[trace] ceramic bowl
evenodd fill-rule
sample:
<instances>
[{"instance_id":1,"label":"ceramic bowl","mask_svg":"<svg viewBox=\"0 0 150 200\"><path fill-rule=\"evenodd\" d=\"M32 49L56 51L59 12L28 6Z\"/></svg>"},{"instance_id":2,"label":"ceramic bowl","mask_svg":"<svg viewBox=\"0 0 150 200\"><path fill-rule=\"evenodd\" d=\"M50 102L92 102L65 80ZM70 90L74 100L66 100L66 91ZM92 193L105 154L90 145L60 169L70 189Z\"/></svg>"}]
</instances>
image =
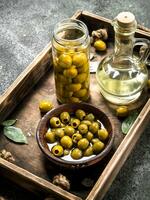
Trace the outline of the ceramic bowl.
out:
<instances>
[{"instance_id":1,"label":"ceramic bowl","mask_svg":"<svg viewBox=\"0 0 150 200\"><path fill-rule=\"evenodd\" d=\"M43 153L49 160L55 164L66 168L73 169L82 168L94 165L102 160L109 152L111 150L114 138L114 134L112 125L110 120L108 116L102 111L98 108L90 104L86 103L74 103L70 104L64 104L57 107L46 113L40 121L37 128L36 135L37 141L39 146ZM98 154L91 157L84 157L78 160L71 159L65 159L54 156L50 151L49 146L46 141L45 138L45 134L50 126L49 122L51 117L58 116L64 111L66 111L70 113L74 113L78 109L82 109L87 113L93 113L96 118L100 121L101 121L104 126L107 130L109 134L109 138L105 144L105 148Z\"/></svg>"}]
</instances>

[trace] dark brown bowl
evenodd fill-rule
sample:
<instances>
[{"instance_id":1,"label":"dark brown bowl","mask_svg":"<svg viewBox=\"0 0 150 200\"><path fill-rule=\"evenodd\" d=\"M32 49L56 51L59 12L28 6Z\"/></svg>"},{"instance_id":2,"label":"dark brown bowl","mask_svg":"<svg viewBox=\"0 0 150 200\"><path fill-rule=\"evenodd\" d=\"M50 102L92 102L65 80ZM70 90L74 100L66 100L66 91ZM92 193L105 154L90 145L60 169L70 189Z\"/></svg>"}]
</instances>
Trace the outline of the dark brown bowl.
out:
<instances>
[{"instance_id":1,"label":"dark brown bowl","mask_svg":"<svg viewBox=\"0 0 150 200\"><path fill-rule=\"evenodd\" d=\"M61 105L54 109L53 109L46 114L40 121L37 128L36 135L37 141L39 146L42 151L50 161L59 166L60 166L71 169L77 169L86 167L91 166L99 162L100 161L108 154L112 147L114 136L112 125L109 118L108 118L104 112L103 112L98 108L90 104L84 103L74 103L70 104L65 104ZM73 160L75 161L64 160L60 158L58 158L53 155L52 155L44 138L44 136L47 131L49 127L49 121L51 117L55 116L59 116L61 112L66 111L70 112L68 113L73 113L73 112L78 109L82 109L86 112L90 113L90 112L94 114L96 118L100 120L109 133L109 139L108 139L105 147L104 150L94 157L88 158L88 156L86 160Z\"/></svg>"}]
</instances>

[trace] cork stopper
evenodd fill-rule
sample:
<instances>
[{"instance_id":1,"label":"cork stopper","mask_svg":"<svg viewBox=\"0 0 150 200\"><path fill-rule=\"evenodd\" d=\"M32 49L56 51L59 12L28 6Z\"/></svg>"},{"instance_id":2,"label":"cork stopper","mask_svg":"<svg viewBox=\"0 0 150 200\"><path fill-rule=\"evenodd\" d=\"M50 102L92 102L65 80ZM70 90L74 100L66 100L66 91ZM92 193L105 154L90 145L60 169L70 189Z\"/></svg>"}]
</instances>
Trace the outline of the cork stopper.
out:
<instances>
[{"instance_id":1,"label":"cork stopper","mask_svg":"<svg viewBox=\"0 0 150 200\"><path fill-rule=\"evenodd\" d=\"M136 21L135 20L135 16L130 12L122 12L118 14L116 18L118 23L121 27L127 28L131 28L130 27L135 25Z\"/></svg>"}]
</instances>

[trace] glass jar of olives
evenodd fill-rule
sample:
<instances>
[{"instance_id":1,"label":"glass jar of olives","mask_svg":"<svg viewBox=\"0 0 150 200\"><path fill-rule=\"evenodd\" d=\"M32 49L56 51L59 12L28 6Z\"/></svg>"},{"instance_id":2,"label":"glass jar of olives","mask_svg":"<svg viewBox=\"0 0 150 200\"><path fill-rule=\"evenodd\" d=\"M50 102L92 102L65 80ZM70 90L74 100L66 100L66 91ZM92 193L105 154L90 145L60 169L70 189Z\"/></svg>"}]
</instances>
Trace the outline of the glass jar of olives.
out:
<instances>
[{"instance_id":1,"label":"glass jar of olives","mask_svg":"<svg viewBox=\"0 0 150 200\"><path fill-rule=\"evenodd\" d=\"M53 63L54 67L55 79L56 95L59 102L62 103L74 102L87 101L89 97L89 84L90 80L89 65L89 47L90 41L87 27L82 21L73 19L67 19L55 25L52 44Z\"/></svg>"}]
</instances>

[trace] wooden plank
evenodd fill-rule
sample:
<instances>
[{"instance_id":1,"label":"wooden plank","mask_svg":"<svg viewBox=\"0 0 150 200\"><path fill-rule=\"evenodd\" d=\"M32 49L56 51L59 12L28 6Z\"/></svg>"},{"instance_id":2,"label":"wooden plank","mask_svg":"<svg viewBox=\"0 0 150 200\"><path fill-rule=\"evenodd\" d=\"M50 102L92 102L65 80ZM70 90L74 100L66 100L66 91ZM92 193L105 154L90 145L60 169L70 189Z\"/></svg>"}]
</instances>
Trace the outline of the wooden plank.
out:
<instances>
[{"instance_id":1,"label":"wooden plank","mask_svg":"<svg viewBox=\"0 0 150 200\"><path fill-rule=\"evenodd\" d=\"M137 118L135 122L129 131L127 135L120 145L116 151L114 155L106 167L95 185L90 193L86 199L87 200L94 200L96 197L98 200L102 200L104 196L108 190L118 173L130 154L136 143L144 130L150 119L150 98L144 107L144 108L141 112Z\"/></svg>"},{"instance_id":2,"label":"wooden plank","mask_svg":"<svg viewBox=\"0 0 150 200\"><path fill-rule=\"evenodd\" d=\"M1 158L0 159L0 164L1 168L0 170L1 172L4 171L5 175L6 176L10 179L27 189L33 191L31 192L35 191L38 193L39 191L44 194L50 195L51 194L56 195L57 193L58 197L60 197L67 200L81 200L81 198L74 195L66 191L43 179L39 177L34 175L26 170L23 169Z\"/></svg>"},{"instance_id":3,"label":"wooden plank","mask_svg":"<svg viewBox=\"0 0 150 200\"><path fill-rule=\"evenodd\" d=\"M112 22L112 20L106 18L95 14L91 13L87 11L83 11L82 13L82 17L85 19L89 19L88 20L90 19L91 22L95 20L98 20L99 22L97 25L97 26L101 26L100 22L101 22L106 25L106 28L108 25L109 29L109 30L113 31L111 30L113 29L111 24ZM150 37L150 31L149 31L150 29L148 29L140 25L137 26L141 29L137 29L136 32L136 37L144 37L149 39Z\"/></svg>"},{"instance_id":4,"label":"wooden plank","mask_svg":"<svg viewBox=\"0 0 150 200\"><path fill-rule=\"evenodd\" d=\"M30 92L33 87L47 71L50 67L52 64L52 59L50 51L51 47L51 43L49 43L44 49L33 61L18 77L7 90L1 97L0 100L0 122L2 122L14 109L26 95Z\"/></svg>"}]
</instances>

